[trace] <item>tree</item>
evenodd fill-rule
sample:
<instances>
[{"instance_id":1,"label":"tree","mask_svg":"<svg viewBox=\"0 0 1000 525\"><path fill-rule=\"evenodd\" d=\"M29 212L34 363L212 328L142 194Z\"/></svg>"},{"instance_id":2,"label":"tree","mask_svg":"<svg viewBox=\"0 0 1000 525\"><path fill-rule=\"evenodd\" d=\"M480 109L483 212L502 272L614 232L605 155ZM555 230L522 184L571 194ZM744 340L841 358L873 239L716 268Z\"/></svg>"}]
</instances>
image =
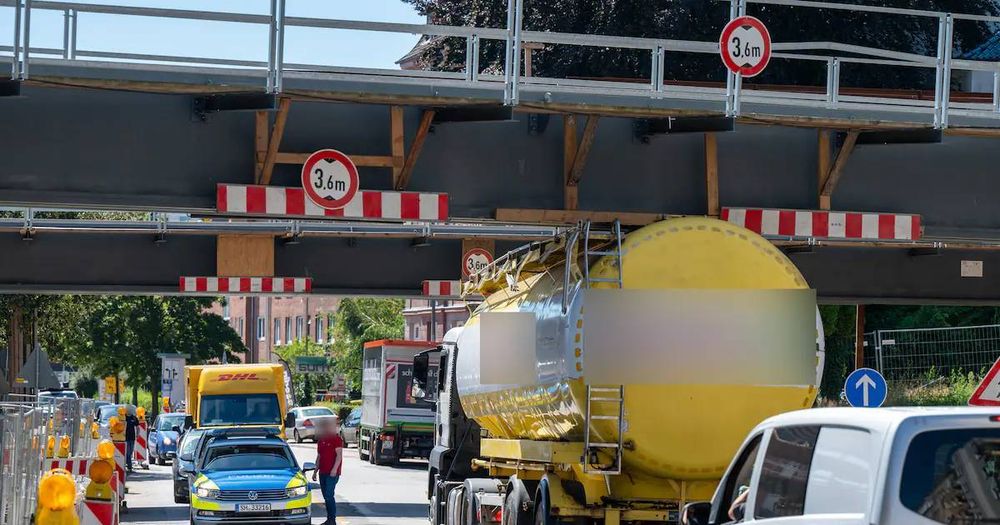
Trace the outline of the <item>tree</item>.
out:
<instances>
[{"instance_id":1,"label":"tree","mask_svg":"<svg viewBox=\"0 0 1000 525\"><path fill-rule=\"evenodd\" d=\"M382 339L399 339L403 337L404 329L404 321L402 315L404 304L403 300L362 298L346 298L339 304L333 329L335 365L337 370L345 375L349 389L357 391L361 388L363 349L364 343Z\"/></svg>"},{"instance_id":2,"label":"tree","mask_svg":"<svg viewBox=\"0 0 1000 525\"><path fill-rule=\"evenodd\" d=\"M694 0L651 2L646 0L525 0L523 29L529 30L716 42L729 14L729 3ZM807 42L830 41L934 56L939 24L931 18L769 5L751 5L748 13L764 20L775 42ZM548 45L534 53L533 66L536 76L561 77L614 77L631 79L650 78L650 51L562 45ZM404 0L436 24L501 28L506 26L506 2L495 0ZM843 64L841 74L842 86L924 89L934 88L933 69ZM724 82L722 66L717 55L668 52L664 76L667 80ZM764 83L824 86L826 82L825 62L775 60L755 82ZM837 3L873 5L963 13L998 14L995 0L841 0ZM423 68L458 72L464 68L466 48L463 38L431 39L422 58ZM955 24L955 48L957 53L974 48L992 36L990 24L964 21ZM482 40L480 61L485 72L503 72L504 42Z\"/></svg>"},{"instance_id":3,"label":"tree","mask_svg":"<svg viewBox=\"0 0 1000 525\"><path fill-rule=\"evenodd\" d=\"M297 340L290 344L274 350L280 358L288 364L292 372L293 389L298 395L297 403L304 406L311 405L315 402L315 395L318 385L331 385L333 378L328 374L301 374L296 371L296 358L301 356L326 357L332 352L332 345L312 343L306 338Z\"/></svg>"}]
</instances>

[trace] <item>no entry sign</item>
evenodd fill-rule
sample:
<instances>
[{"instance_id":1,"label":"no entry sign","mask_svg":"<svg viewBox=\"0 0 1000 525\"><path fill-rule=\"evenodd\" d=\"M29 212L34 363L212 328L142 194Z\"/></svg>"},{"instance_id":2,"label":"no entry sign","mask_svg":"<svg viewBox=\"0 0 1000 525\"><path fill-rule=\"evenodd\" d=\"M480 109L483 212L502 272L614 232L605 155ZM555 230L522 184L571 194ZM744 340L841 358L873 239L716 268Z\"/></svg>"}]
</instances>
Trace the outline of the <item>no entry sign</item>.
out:
<instances>
[{"instance_id":1,"label":"no entry sign","mask_svg":"<svg viewBox=\"0 0 1000 525\"><path fill-rule=\"evenodd\" d=\"M759 19L749 16L743 16L731 20L722 31L720 38L720 51L723 62L730 71L745 77L752 77L761 73L766 67L771 57L771 40L769 32L765 26Z\"/></svg>"},{"instance_id":2,"label":"no entry sign","mask_svg":"<svg viewBox=\"0 0 1000 525\"><path fill-rule=\"evenodd\" d=\"M482 248L473 248L465 252L462 263L462 271L464 277L468 277L484 268L488 265L493 262L493 254Z\"/></svg>"},{"instance_id":3,"label":"no entry sign","mask_svg":"<svg viewBox=\"0 0 1000 525\"><path fill-rule=\"evenodd\" d=\"M311 154L303 165L301 176L302 184L306 194L318 206L328 209L340 209L347 205L358 192L359 180L357 168L348 156L338 151L330 149L324 149Z\"/></svg>"}]
</instances>

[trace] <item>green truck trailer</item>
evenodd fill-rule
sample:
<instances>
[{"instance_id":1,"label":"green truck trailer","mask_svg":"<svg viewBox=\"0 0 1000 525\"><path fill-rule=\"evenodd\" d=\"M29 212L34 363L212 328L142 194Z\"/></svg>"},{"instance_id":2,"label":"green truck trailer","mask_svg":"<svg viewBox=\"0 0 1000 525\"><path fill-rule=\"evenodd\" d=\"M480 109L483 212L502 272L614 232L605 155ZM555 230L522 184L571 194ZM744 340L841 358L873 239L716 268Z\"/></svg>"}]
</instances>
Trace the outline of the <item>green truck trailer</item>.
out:
<instances>
[{"instance_id":1,"label":"green truck trailer","mask_svg":"<svg viewBox=\"0 0 1000 525\"><path fill-rule=\"evenodd\" d=\"M363 356L362 387L362 414L358 440L360 459L376 464L394 464L404 458L427 458L434 444L434 428L436 407L434 402L416 398L412 394L414 356L419 353L437 348L437 343L417 341L381 340L366 343ZM436 384L437 368L432 368L428 374Z\"/></svg>"}]
</instances>

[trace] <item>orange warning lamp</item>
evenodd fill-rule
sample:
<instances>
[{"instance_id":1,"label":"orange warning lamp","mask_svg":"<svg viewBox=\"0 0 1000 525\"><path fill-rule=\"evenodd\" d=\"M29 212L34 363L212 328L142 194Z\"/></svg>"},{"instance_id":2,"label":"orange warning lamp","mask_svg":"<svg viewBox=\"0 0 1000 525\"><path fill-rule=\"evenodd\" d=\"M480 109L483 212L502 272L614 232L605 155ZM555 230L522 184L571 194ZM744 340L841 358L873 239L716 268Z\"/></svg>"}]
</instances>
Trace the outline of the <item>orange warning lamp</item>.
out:
<instances>
[{"instance_id":1,"label":"orange warning lamp","mask_svg":"<svg viewBox=\"0 0 1000 525\"><path fill-rule=\"evenodd\" d=\"M91 425L91 435L92 439L97 439L100 437L99 434L99 426L97 422L92 422Z\"/></svg>"},{"instance_id":2,"label":"orange warning lamp","mask_svg":"<svg viewBox=\"0 0 1000 525\"><path fill-rule=\"evenodd\" d=\"M54 454L55 440L55 436L49 435L47 439L46 452L46 458L52 458Z\"/></svg>"},{"instance_id":3,"label":"orange warning lamp","mask_svg":"<svg viewBox=\"0 0 1000 525\"><path fill-rule=\"evenodd\" d=\"M60 439L59 449L57 455L60 458L65 458L69 457L70 451L69 452L70 442L70 437L64 434Z\"/></svg>"},{"instance_id":4,"label":"orange warning lamp","mask_svg":"<svg viewBox=\"0 0 1000 525\"><path fill-rule=\"evenodd\" d=\"M144 419L146 415L146 411L144 407L138 407L136 410L138 419Z\"/></svg>"},{"instance_id":5,"label":"orange warning lamp","mask_svg":"<svg viewBox=\"0 0 1000 525\"><path fill-rule=\"evenodd\" d=\"M109 460L101 459L91 462L88 472L90 482L87 487L85 494L86 499L91 500L100 500L109 501L113 499L114 493L109 484L111 478L115 468Z\"/></svg>"},{"instance_id":6,"label":"orange warning lamp","mask_svg":"<svg viewBox=\"0 0 1000 525\"><path fill-rule=\"evenodd\" d=\"M75 510L76 484L71 474L64 469L55 469L44 474L39 483L38 496L38 504L36 514L36 522L40 525L44 524L67 525L76 525L80 522Z\"/></svg>"},{"instance_id":7,"label":"orange warning lamp","mask_svg":"<svg viewBox=\"0 0 1000 525\"><path fill-rule=\"evenodd\" d=\"M113 443L109 440L105 439L100 442L97 447L97 455L100 459L112 461L114 460L115 451L115 447Z\"/></svg>"},{"instance_id":8,"label":"orange warning lamp","mask_svg":"<svg viewBox=\"0 0 1000 525\"><path fill-rule=\"evenodd\" d=\"M123 420L113 415L109 420L109 427L110 435L113 441L124 441L125 424Z\"/></svg>"},{"instance_id":9,"label":"orange warning lamp","mask_svg":"<svg viewBox=\"0 0 1000 525\"><path fill-rule=\"evenodd\" d=\"M117 413L120 419L125 419L126 415L126 408L123 406L119 406L117 409Z\"/></svg>"}]
</instances>

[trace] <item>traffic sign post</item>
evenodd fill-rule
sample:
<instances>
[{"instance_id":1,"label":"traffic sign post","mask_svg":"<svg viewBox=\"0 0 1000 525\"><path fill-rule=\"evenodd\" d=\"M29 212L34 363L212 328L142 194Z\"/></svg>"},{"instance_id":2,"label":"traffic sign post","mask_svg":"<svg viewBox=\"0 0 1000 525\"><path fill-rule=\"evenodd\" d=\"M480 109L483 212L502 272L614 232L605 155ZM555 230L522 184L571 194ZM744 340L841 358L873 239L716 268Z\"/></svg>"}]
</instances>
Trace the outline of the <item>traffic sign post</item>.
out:
<instances>
[{"instance_id":1,"label":"traffic sign post","mask_svg":"<svg viewBox=\"0 0 1000 525\"><path fill-rule=\"evenodd\" d=\"M878 371L868 368L859 368L850 374L845 382L844 389L847 400L851 406L856 407L870 408L879 407L884 403L887 396L887 384L885 379Z\"/></svg>"},{"instance_id":2,"label":"traffic sign post","mask_svg":"<svg viewBox=\"0 0 1000 525\"><path fill-rule=\"evenodd\" d=\"M1000 359L998 359L987 373L970 398L968 404L972 406L1000 406L1000 378L997 377L1000 372Z\"/></svg>"},{"instance_id":3,"label":"traffic sign post","mask_svg":"<svg viewBox=\"0 0 1000 525\"><path fill-rule=\"evenodd\" d=\"M346 155L336 150L324 149L312 153L303 165L301 175L301 182L306 194L316 205L326 209L339 209L345 207L357 195L359 187L359 177L357 168L351 159Z\"/></svg>"},{"instance_id":4,"label":"traffic sign post","mask_svg":"<svg viewBox=\"0 0 1000 525\"><path fill-rule=\"evenodd\" d=\"M753 77L761 73L767 66L770 60L772 52L772 44L770 35L765 25L759 19L749 16L741 16L730 21L722 31L719 42L722 61L731 72L746 77Z\"/></svg>"}]
</instances>

